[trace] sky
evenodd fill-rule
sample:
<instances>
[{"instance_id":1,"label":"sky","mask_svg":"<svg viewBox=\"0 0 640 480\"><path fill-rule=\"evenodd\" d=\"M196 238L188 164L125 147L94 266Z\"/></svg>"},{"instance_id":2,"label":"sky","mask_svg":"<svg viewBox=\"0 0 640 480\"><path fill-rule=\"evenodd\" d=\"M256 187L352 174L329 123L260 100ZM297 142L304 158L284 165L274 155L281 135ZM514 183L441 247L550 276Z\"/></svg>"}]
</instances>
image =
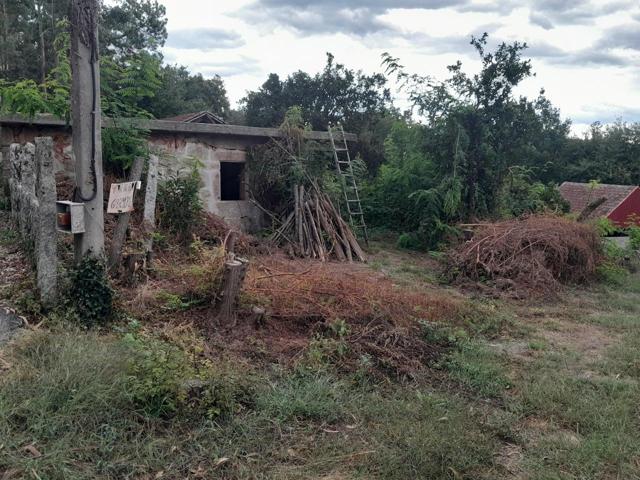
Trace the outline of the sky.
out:
<instances>
[{"instance_id":1,"label":"sky","mask_svg":"<svg viewBox=\"0 0 640 480\"><path fill-rule=\"evenodd\" d=\"M324 68L327 52L334 54L337 62L369 74L382 71L381 56L384 51L399 59L409 72L445 79L447 66L461 60L465 71L472 74L480 68L477 56L469 42L472 35L489 34L490 44L518 41L528 45L525 55L531 58L536 76L525 80L516 93L534 98L542 88L564 118L572 119L574 133L579 136L592 122L640 121L640 0L245 0L159 0L167 9L168 39L163 51L166 62L180 64L207 77L221 75L233 106L249 91L258 89L272 71L284 77L298 70L314 73ZM393 86L398 107L407 108L406 97Z\"/></svg>"}]
</instances>

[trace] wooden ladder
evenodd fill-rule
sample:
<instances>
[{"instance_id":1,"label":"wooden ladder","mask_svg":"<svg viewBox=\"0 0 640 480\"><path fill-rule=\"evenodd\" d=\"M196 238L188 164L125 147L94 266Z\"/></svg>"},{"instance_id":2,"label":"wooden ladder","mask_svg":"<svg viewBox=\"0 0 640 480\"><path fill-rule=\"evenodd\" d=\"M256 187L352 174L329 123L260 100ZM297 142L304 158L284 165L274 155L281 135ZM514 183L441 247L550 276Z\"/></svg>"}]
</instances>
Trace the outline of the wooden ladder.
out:
<instances>
[{"instance_id":1,"label":"wooden ladder","mask_svg":"<svg viewBox=\"0 0 640 480\"><path fill-rule=\"evenodd\" d=\"M360 199L359 192L345 135L342 125L333 126L329 125L328 132L334 156L337 171L341 180L342 188L347 209L350 223L354 229L360 230L367 246L368 244L368 234Z\"/></svg>"}]
</instances>

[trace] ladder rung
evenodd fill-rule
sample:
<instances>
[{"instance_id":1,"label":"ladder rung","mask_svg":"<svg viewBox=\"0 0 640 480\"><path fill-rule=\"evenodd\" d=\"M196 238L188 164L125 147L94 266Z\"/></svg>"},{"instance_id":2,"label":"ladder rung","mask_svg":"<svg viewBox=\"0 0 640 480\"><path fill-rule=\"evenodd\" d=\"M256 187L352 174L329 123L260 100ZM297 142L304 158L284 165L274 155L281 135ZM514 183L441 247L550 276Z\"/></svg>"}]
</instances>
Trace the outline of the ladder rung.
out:
<instances>
[{"instance_id":1,"label":"ladder rung","mask_svg":"<svg viewBox=\"0 0 640 480\"><path fill-rule=\"evenodd\" d=\"M349 151L348 150L347 148L340 148L336 147L335 150L337 152Z\"/></svg>"},{"instance_id":2,"label":"ladder rung","mask_svg":"<svg viewBox=\"0 0 640 480\"><path fill-rule=\"evenodd\" d=\"M349 164L352 162L343 160L338 160L338 163L345 164Z\"/></svg>"}]
</instances>

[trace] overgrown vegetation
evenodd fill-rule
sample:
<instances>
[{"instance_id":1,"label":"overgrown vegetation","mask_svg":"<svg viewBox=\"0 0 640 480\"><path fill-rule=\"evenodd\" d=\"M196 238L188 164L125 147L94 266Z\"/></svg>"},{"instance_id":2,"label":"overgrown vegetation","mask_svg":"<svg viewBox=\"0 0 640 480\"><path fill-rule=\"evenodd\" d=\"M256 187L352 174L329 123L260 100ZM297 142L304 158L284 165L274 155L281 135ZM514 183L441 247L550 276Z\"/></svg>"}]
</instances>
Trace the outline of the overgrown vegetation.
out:
<instances>
[{"instance_id":1,"label":"overgrown vegetation","mask_svg":"<svg viewBox=\"0 0 640 480\"><path fill-rule=\"evenodd\" d=\"M69 289L68 296L69 302L79 322L88 327L97 326L103 326L110 319L113 309L113 297L114 293L110 285L104 262L94 257L85 256L79 264L71 269L69 273Z\"/></svg>"},{"instance_id":2,"label":"overgrown vegetation","mask_svg":"<svg viewBox=\"0 0 640 480\"><path fill-rule=\"evenodd\" d=\"M184 244L188 244L192 239L194 230L203 220L203 209L199 194L200 188L199 161L194 159L193 164L186 173L178 171L169 178L159 184L157 205L158 213L158 223L160 227L168 232Z\"/></svg>"}]
</instances>

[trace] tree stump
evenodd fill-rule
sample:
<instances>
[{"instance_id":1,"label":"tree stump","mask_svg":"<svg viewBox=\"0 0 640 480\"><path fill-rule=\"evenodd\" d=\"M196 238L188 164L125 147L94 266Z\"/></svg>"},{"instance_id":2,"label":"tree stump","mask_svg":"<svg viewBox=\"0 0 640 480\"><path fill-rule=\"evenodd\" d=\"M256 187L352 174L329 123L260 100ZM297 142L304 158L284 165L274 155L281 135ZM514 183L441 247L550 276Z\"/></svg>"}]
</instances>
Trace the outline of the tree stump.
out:
<instances>
[{"instance_id":1,"label":"tree stump","mask_svg":"<svg viewBox=\"0 0 640 480\"><path fill-rule=\"evenodd\" d=\"M219 302L215 319L215 323L224 326L235 326L237 322L237 314L236 310L238 297L242 287L246 273L249 264L248 260L239 257L228 260L225 264L219 297Z\"/></svg>"}]
</instances>

